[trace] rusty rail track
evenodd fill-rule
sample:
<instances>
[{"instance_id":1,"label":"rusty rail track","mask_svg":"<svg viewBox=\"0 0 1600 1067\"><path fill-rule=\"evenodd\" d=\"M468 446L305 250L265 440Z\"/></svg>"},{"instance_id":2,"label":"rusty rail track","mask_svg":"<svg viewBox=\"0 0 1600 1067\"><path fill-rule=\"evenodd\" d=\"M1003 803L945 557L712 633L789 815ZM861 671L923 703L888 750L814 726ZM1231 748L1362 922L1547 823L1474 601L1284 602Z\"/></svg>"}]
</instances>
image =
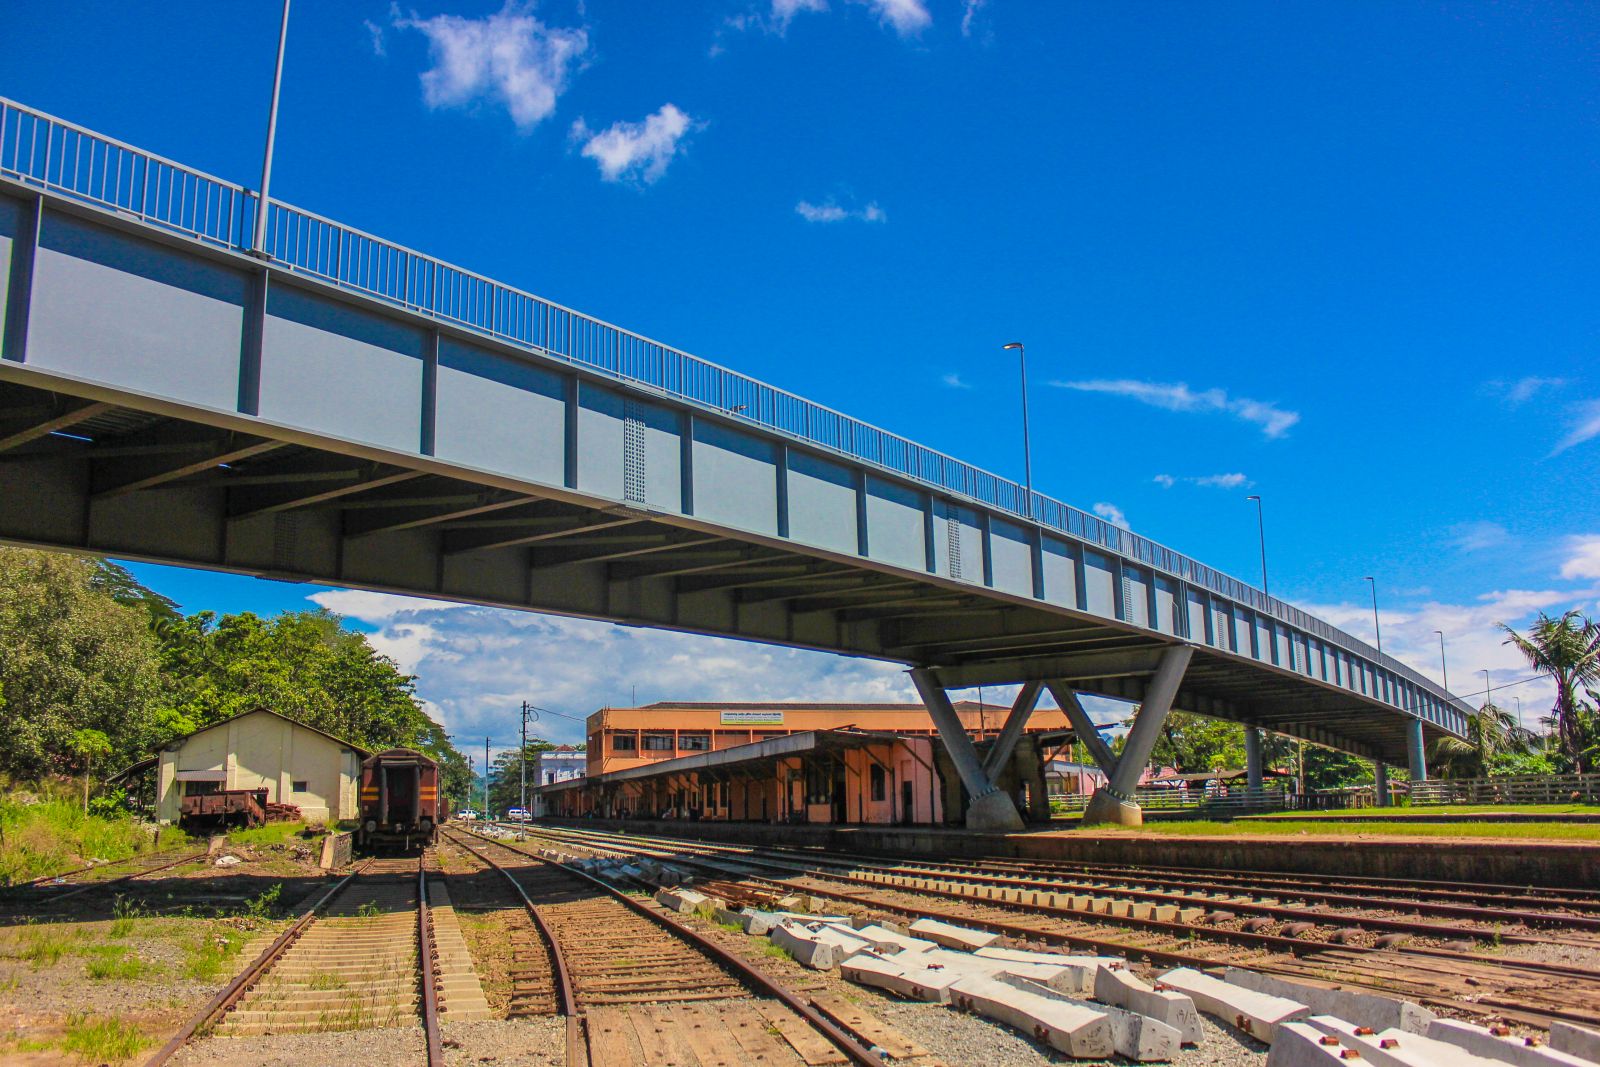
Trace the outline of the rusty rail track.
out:
<instances>
[{"instance_id":1,"label":"rusty rail track","mask_svg":"<svg viewBox=\"0 0 1600 1067\"><path fill-rule=\"evenodd\" d=\"M708 959L745 989L781 1003L859 1067L877 1067L882 1061L873 1051L819 1010L811 1001L791 991L765 973L698 932L645 905L586 872L528 852L507 843L475 834L469 835L482 843L491 844L560 875L613 906L620 905L689 947L700 957ZM562 923L558 920L540 927L548 932L563 976L562 983L573 995L564 1004L564 1012L570 1009L569 1020L586 1011L594 1002L611 999L600 985L590 988L567 962L569 943L563 941ZM700 989L685 989L676 996L686 1000L704 1000L726 996L727 985L706 987L702 976ZM449 838L503 871L501 865L463 840L463 831L446 831ZM595 1067L612 1067L586 1055L580 1062L568 1044L569 1066L590 1062ZM544 905L535 905L518 884L518 889L536 917ZM662 996L658 990L645 993L653 999ZM695 982L694 973L682 977ZM609 966L617 966L613 956Z\"/></svg>"},{"instance_id":2,"label":"rusty rail track","mask_svg":"<svg viewBox=\"0 0 1600 1067\"><path fill-rule=\"evenodd\" d=\"M975 898L972 894L929 886L896 886L870 881L833 853L825 857L777 848L702 848L702 843L616 836L597 831L563 831L548 837L618 854L642 853L706 871L716 877L764 891L803 892L902 916L934 915L1020 939L1145 958L1155 964L1206 967L1235 963L1261 970L1337 981L1393 993L1398 987L1425 1004L1496 1015L1543 1027L1555 1018L1592 1026L1600 1017L1600 972L1566 965L1480 956L1450 949L1409 946L1400 950L1359 945L1339 945L1262 932L1084 912L1037 903ZM905 864L904 870L930 869L934 877L953 882L979 882L955 864ZM1298 912L1286 907L1278 911L1326 925L1331 917L1346 926L1359 926L1362 917ZM1484 931L1452 931L1433 924L1416 924L1419 932L1434 937L1458 932L1486 940ZM1209 907L1245 911L1244 906L1233 901L1209 900ZM929 899L914 909L892 894ZM1106 936L1106 923L1135 936ZM696 853L709 853L727 857L720 864ZM744 874L729 874L730 861L744 868ZM894 869L880 860L869 860L873 868Z\"/></svg>"},{"instance_id":3,"label":"rusty rail track","mask_svg":"<svg viewBox=\"0 0 1600 1067\"><path fill-rule=\"evenodd\" d=\"M50 905L88 893L117 886L190 863L206 859L208 852L201 852L183 854L175 859L153 866L126 873L116 878L84 881L80 883L60 882L59 879L101 870L109 866L133 861L142 857L131 857L111 863L91 866L62 874L49 876L0 890L0 899L36 906ZM69 887L56 892L49 887L58 884Z\"/></svg>"},{"instance_id":4,"label":"rusty rail track","mask_svg":"<svg viewBox=\"0 0 1600 1067\"><path fill-rule=\"evenodd\" d=\"M168 1040L146 1063L146 1067L163 1067L198 1034L222 1020L261 982L340 896L370 870L376 861L369 860L331 886ZM420 1013L426 1043L428 1067L443 1067L444 1057L439 1027L437 995L432 966L432 931L426 903L426 865L419 861L417 883L417 942L421 983Z\"/></svg>"}]
</instances>

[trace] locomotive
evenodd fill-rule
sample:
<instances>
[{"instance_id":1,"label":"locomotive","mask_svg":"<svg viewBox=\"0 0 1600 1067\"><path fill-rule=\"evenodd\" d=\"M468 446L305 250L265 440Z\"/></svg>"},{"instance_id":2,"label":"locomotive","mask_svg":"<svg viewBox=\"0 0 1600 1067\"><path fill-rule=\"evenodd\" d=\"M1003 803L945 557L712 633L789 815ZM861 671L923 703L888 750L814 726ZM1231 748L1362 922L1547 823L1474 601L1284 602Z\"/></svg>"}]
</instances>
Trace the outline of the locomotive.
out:
<instances>
[{"instance_id":1,"label":"locomotive","mask_svg":"<svg viewBox=\"0 0 1600 1067\"><path fill-rule=\"evenodd\" d=\"M359 821L355 843L360 850L396 849L407 851L435 844L439 826L447 817L447 802L441 789L440 769L436 761L413 749L396 748L375 754L362 762L359 799Z\"/></svg>"}]
</instances>

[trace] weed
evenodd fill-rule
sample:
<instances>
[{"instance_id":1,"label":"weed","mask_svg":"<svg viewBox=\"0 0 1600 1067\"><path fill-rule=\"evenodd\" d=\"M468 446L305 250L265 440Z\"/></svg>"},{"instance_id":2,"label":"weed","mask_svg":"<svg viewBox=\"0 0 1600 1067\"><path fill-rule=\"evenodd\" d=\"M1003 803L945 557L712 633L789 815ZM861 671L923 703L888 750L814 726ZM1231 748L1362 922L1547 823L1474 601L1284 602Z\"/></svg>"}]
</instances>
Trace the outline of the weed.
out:
<instances>
[{"instance_id":1,"label":"weed","mask_svg":"<svg viewBox=\"0 0 1600 1067\"><path fill-rule=\"evenodd\" d=\"M137 919L149 916L149 912L129 898L119 894L115 899L113 906L113 919L107 935L115 940L128 936L135 928Z\"/></svg>"},{"instance_id":2,"label":"weed","mask_svg":"<svg viewBox=\"0 0 1600 1067\"><path fill-rule=\"evenodd\" d=\"M309 989L323 991L344 988L347 984L345 980L337 974L327 973L319 973L311 977L307 984Z\"/></svg>"},{"instance_id":3,"label":"weed","mask_svg":"<svg viewBox=\"0 0 1600 1067\"><path fill-rule=\"evenodd\" d=\"M121 812L105 816L85 814L78 797L64 795L33 798L26 804L11 796L0 797L0 885L9 885L81 867L91 860L106 861L126 858L151 849L154 843L151 834L128 814Z\"/></svg>"},{"instance_id":4,"label":"weed","mask_svg":"<svg viewBox=\"0 0 1600 1067\"><path fill-rule=\"evenodd\" d=\"M56 964L70 949L75 938L69 933L43 928L36 928L24 934L16 953L17 958L28 961L35 971Z\"/></svg>"},{"instance_id":5,"label":"weed","mask_svg":"<svg viewBox=\"0 0 1600 1067\"><path fill-rule=\"evenodd\" d=\"M64 1051L75 1055L86 1063L103 1063L127 1060L152 1043L134 1024L113 1017L95 1018L75 1014L69 1019L65 1035L59 1042L59 1047Z\"/></svg>"},{"instance_id":6,"label":"weed","mask_svg":"<svg viewBox=\"0 0 1600 1067\"><path fill-rule=\"evenodd\" d=\"M104 956L92 960L84 967L87 977L95 981L115 980L128 981L140 979L156 969L151 963L137 956Z\"/></svg>"},{"instance_id":7,"label":"weed","mask_svg":"<svg viewBox=\"0 0 1600 1067\"><path fill-rule=\"evenodd\" d=\"M764 955L776 958L783 959L793 960L793 954L787 949L780 945L769 942L762 950Z\"/></svg>"},{"instance_id":8,"label":"weed","mask_svg":"<svg viewBox=\"0 0 1600 1067\"><path fill-rule=\"evenodd\" d=\"M377 903L369 901L358 906L357 911L358 916L364 918L372 918L377 917L380 913L380 909Z\"/></svg>"},{"instance_id":9,"label":"weed","mask_svg":"<svg viewBox=\"0 0 1600 1067\"><path fill-rule=\"evenodd\" d=\"M717 922L716 925L731 932L739 933L743 932L743 926L736 922Z\"/></svg>"},{"instance_id":10,"label":"weed","mask_svg":"<svg viewBox=\"0 0 1600 1067\"><path fill-rule=\"evenodd\" d=\"M185 976L201 980L213 980L223 972L225 964L242 949L244 942L244 933L234 930L220 930L202 935L200 939L188 946L184 970Z\"/></svg>"},{"instance_id":11,"label":"weed","mask_svg":"<svg viewBox=\"0 0 1600 1067\"><path fill-rule=\"evenodd\" d=\"M246 901L242 910L242 916L253 923L267 921L274 917L283 888L282 883L275 883L257 896Z\"/></svg>"}]
</instances>

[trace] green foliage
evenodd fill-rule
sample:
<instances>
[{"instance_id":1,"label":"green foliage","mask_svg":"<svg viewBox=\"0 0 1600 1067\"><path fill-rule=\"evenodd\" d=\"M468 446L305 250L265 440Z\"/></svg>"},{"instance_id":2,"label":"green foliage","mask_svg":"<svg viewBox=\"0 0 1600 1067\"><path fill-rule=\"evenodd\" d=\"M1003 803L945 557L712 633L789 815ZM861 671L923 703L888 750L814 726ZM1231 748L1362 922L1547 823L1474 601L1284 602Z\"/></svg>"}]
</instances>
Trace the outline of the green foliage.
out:
<instances>
[{"instance_id":1,"label":"green foliage","mask_svg":"<svg viewBox=\"0 0 1600 1067\"><path fill-rule=\"evenodd\" d=\"M155 724L163 690L157 644L144 611L124 606L95 587L96 565L69 555L0 547L0 681L6 700L0 707L0 771L28 781L49 774L81 771L83 757L73 747L81 731L95 731L107 739L113 755L127 762L163 739Z\"/></svg>"},{"instance_id":2,"label":"green foliage","mask_svg":"<svg viewBox=\"0 0 1600 1067\"><path fill-rule=\"evenodd\" d=\"M1192 714L1173 712L1167 718L1152 754L1152 763L1157 766L1172 766L1182 773L1196 773L1219 769L1234 769L1244 766L1244 728L1239 724Z\"/></svg>"},{"instance_id":3,"label":"green foliage","mask_svg":"<svg viewBox=\"0 0 1600 1067\"><path fill-rule=\"evenodd\" d=\"M84 1063L104 1063L128 1060L154 1042L144 1036L135 1024L112 1017L93 1018L86 1016L73 1016L69 1020L65 1036L58 1042L61 1050L77 1057Z\"/></svg>"},{"instance_id":4,"label":"green foliage","mask_svg":"<svg viewBox=\"0 0 1600 1067\"><path fill-rule=\"evenodd\" d=\"M125 812L109 816L86 814L76 800L47 796L36 798L13 794L0 797L0 885L14 884L84 866L89 859L116 860L152 849L152 837Z\"/></svg>"},{"instance_id":5,"label":"green foliage","mask_svg":"<svg viewBox=\"0 0 1600 1067\"><path fill-rule=\"evenodd\" d=\"M84 971L88 978L95 981L120 980L134 980L143 977L156 969L154 965L131 952L126 945L102 944L88 947L85 953L89 958Z\"/></svg>"},{"instance_id":6,"label":"green foliage","mask_svg":"<svg viewBox=\"0 0 1600 1067\"><path fill-rule=\"evenodd\" d=\"M495 756L489 778L489 801L491 809L497 813L503 813L512 807L521 807L521 778L517 751L507 750ZM525 752L528 763L528 776L527 783L530 790L538 784L536 773L536 758L538 753L552 750L556 747L555 743L539 738L529 738ZM529 806L533 803L530 797Z\"/></svg>"},{"instance_id":7,"label":"green foliage","mask_svg":"<svg viewBox=\"0 0 1600 1067\"><path fill-rule=\"evenodd\" d=\"M1504 769L1524 762L1551 765L1547 757L1535 751L1538 740L1536 735L1520 727L1513 716L1492 703L1486 703L1467 719L1467 736L1464 740L1448 737L1440 737L1429 747L1428 762L1445 778L1477 778L1499 773L1540 773L1536 770L1518 771Z\"/></svg>"},{"instance_id":8,"label":"green foliage","mask_svg":"<svg viewBox=\"0 0 1600 1067\"><path fill-rule=\"evenodd\" d=\"M1586 773L1600 764L1600 725L1594 705L1596 698L1592 687L1600 682L1600 625L1572 610L1555 619L1541 613L1526 636L1501 623L1500 628L1507 636L1506 643L1513 645L1533 669L1550 676L1555 685L1556 699L1550 715L1559 740L1558 770ZM1586 703L1579 695L1580 686L1588 693L1591 702Z\"/></svg>"},{"instance_id":9,"label":"green foliage","mask_svg":"<svg viewBox=\"0 0 1600 1067\"><path fill-rule=\"evenodd\" d=\"M203 981L212 981L222 975L232 959L242 950L246 937L245 931L218 926L186 945L184 976Z\"/></svg>"}]
</instances>

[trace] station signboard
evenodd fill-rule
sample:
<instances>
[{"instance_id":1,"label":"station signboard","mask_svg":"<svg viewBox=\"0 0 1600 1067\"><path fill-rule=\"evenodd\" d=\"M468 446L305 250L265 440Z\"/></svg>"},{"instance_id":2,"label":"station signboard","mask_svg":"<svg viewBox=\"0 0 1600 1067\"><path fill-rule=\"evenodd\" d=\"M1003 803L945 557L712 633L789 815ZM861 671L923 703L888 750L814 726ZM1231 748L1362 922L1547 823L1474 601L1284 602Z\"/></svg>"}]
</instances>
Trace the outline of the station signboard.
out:
<instances>
[{"instance_id":1,"label":"station signboard","mask_svg":"<svg viewBox=\"0 0 1600 1067\"><path fill-rule=\"evenodd\" d=\"M776 710L772 711L725 711L720 712L720 724L727 725L752 726L756 725L769 726L781 726L784 722L784 712Z\"/></svg>"}]
</instances>

